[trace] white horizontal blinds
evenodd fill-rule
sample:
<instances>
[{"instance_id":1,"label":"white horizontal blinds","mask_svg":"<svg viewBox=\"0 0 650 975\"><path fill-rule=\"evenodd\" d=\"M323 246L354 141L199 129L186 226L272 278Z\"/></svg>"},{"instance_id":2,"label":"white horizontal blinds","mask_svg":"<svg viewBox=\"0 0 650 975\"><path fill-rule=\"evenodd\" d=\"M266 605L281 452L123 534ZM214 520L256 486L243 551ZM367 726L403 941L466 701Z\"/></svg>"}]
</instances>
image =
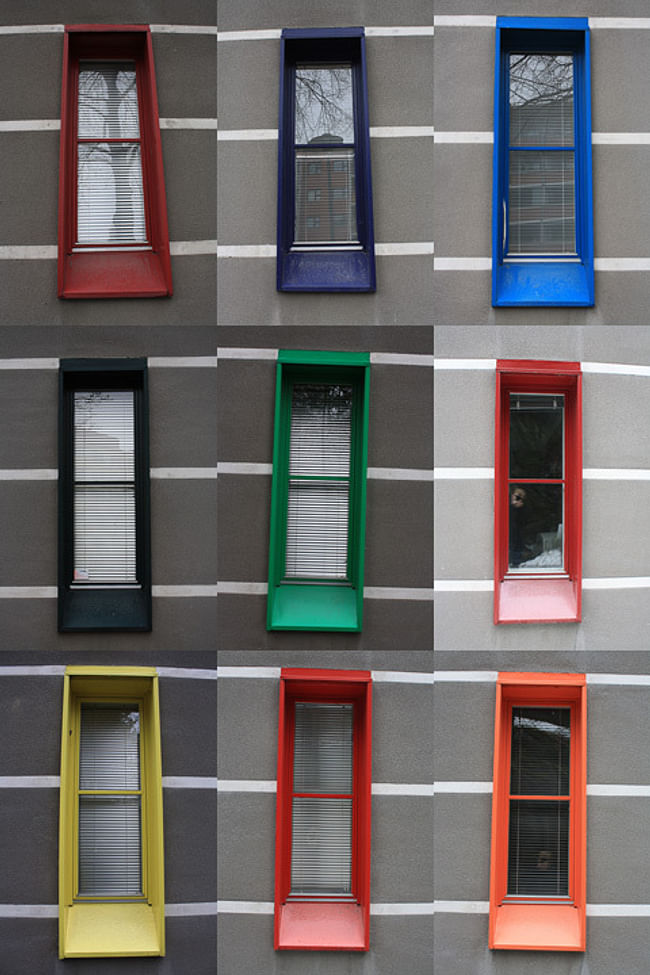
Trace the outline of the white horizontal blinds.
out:
<instances>
[{"instance_id":1,"label":"white horizontal blinds","mask_svg":"<svg viewBox=\"0 0 650 975\"><path fill-rule=\"evenodd\" d=\"M508 884L507 893L511 896L552 897L567 897L569 892L569 869L568 865L570 804L570 708L514 707L512 712Z\"/></svg>"},{"instance_id":2,"label":"white horizontal blinds","mask_svg":"<svg viewBox=\"0 0 650 975\"><path fill-rule=\"evenodd\" d=\"M351 64L314 64L297 64L295 74L295 221L294 235L296 244L358 244L356 212L353 86Z\"/></svg>"},{"instance_id":3,"label":"white horizontal blinds","mask_svg":"<svg viewBox=\"0 0 650 975\"><path fill-rule=\"evenodd\" d=\"M574 78L573 55L567 54L510 53L509 58L509 198L508 249L511 254L546 254L568 255L576 253L575 215Z\"/></svg>"},{"instance_id":4,"label":"white horizontal blinds","mask_svg":"<svg viewBox=\"0 0 650 975\"><path fill-rule=\"evenodd\" d=\"M140 778L140 716L137 704L82 703L80 721L79 786L79 821L78 896L142 896L141 807Z\"/></svg>"},{"instance_id":5,"label":"white horizontal blinds","mask_svg":"<svg viewBox=\"0 0 650 975\"><path fill-rule=\"evenodd\" d=\"M292 823L291 896L307 898L352 897L351 873L353 762L353 704L295 703L295 714Z\"/></svg>"},{"instance_id":6,"label":"white horizontal blinds","mask_svg":"<svg viewBox=\"0 0 650 975\"><path fill-rule=\"evenodd\" d=\"M286 552L285 571L287 578L304 578L342 580L347 578L348 533L353 389L350 385L294 383L292 391Z\"/></svg>"},{"instance_id":7,"label":"white horizontal blinds","mask_svg":"<svg viewBox=\"0 0 650 975\"><path fill-rule=\"evenodd\" d=\"M135 477L134 390L101 390L74 392L74 583L136 583Z\"/></svg>"},{"instance_id":8,"label":"white horizontal blinds","mask_svg":"<svg viewBox=\"0 0 650 975\"><path fill-rule=\"evenodd\" d=\"M141 149L135 61L81 61L79 69L77 150L78 154L77 243L83 245L110 245L145 244L147 239L145 220Z\"/></svg>"}]
</instances>

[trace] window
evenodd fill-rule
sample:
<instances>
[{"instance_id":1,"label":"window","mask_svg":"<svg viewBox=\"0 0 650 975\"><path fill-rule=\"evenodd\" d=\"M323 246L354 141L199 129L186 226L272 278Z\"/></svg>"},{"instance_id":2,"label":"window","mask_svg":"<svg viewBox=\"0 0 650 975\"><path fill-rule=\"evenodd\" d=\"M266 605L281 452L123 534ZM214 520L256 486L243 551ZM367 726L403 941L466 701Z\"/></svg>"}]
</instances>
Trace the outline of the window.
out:
<instances>
[{"instance_id":1,"label":"window","mask_svg":"<svg viewBox=\"0 0 650 975\"><path fill-rule=\"evenodd\" d=\"M489 948L584 951L586 906L586 682L584 674L541 674L499 673L497 684L492 821Z\"/></svg>"},{"instance_id":2,"label":"window","mask_svg":"<svg viewBox=\"0 0 650 975\"><path fill-rule=\"evenodd\" d=\"M310 670L282 668L280 683L279 728L276 827L275 949L308 949L369 950L371 753L371 676L369 671Z\"/></svg>"},{"instance_id":3,"label":"window","mask_svg":"<svg viewBox=\"0 0 650 975\"><path fill-rule=\"evenodd\" d=\"M148 26L66 26L64 36L59 198L58 291L61 298L148 297L172 295L172 284L160 134L151 37Z\"/></svg>"},{"instance_id":4,"label":"window","mask_svg":"<svg viewBox=\"0 0 650 975\"><path fill-rule=\"evenodd\" d=\"M338 28L317 30L291 29L282 30L278 207L277 286L280 291L375 291L375 271L364 28Z\"/></svg>"},{"instance_id":5,"label":"window","mask_svg":"<svg viewBox=\"0 0 650 975\"><path fill-rule=\"evenodd\" d=\"M270 543L269 591L267 627L272 630L360 630L362 624L369 377L369 353L299 352L280 350L277 378Z\"/></svg>"},{"instance_id":6,"label":"window","mask_svg":"<svg viewBox=\"0 0 650 975\"><path fill-rule=\"evenodd\" d=\"M498 360L495 461L495 623L550 622L580 621L581 616L582 454L581 374L579 363Z\"/></svg>"},{"instance_id":7,"label":"window","mask_svg":"<svg viewBox=\"0 0 650 975\"><path fill-rule=\"evenodd\" d=\"M155 669L138 667L67 667L64 682L61 759L59 889L59 957L83 957L165 955L161 756L158 681Z\"/></svg>"},{"instance_id":8,"label":"window","mask_svg":"<svg viewBox=\"0 0 650 975\"><path fill-rule=\"evenodd\" d=\"M151 630L151 596L147 382L145 359L62 359L60 372L59 559L59 630Z\"/></svg>"},{"instance_id":9,"label":"window","mask_svg":"<svg viewBox=\"0 0 650 975\"><path fill-rule=\"evenodd\" d=\"M493 222L493 306L529 305L590 306L594 304L589 27L586 18L549 18L497 17Z\"/></svg>"}]
</instances>

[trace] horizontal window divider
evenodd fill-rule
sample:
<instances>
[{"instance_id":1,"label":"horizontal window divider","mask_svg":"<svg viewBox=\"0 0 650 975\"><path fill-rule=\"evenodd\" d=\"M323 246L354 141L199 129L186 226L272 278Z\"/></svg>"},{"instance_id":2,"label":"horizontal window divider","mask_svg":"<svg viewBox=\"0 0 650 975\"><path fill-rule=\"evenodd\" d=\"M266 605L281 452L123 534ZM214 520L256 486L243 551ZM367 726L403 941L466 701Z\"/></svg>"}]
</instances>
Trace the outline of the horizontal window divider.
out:
<instances>
[{"instance_id":1,"label":"horizontal window divider","mask_svg":"<svg viewBox=\"0 0 650 975\"><path fill-rule=\"evenodd\" d=\"M281 667L250 667L238 666L232 667L222 666L217 668L217 675L221 678L248 678L279 679ZM433 673L401 671L371 671L372 680L395 683L433 683Z\"/></svg>"}]
</instances>

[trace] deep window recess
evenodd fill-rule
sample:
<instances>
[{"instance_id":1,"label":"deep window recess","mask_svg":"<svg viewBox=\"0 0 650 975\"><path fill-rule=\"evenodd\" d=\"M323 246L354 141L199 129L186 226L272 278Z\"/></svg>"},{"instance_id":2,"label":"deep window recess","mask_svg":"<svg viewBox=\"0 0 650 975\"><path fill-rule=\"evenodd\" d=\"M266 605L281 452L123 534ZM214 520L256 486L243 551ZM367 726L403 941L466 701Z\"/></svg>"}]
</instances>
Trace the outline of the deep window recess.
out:
<instances>
[{"instance_id":1,"label":"deep window recess","mask_svg":"<svg viewBox=\"0 0 650 975\"><path fill-rule=\"evenodd\" d=\"M164 954L164 903L160 724L156 670L149 668L68 667L64 681L60 808L59 957L92 957Z\"/></svg>"},{"instance_id":2,"label":"deep window recess","mask_svg":"<svg viewBox=\"0 0 650 975\"><path fill-rule=\"evenodd\" d=\"M275 948L368 950L370 835L370 672L283 669L281 675L276 832L276 899Z\"/></svg>"},{"instance_id":3,"label":"deep window recess","mask_svg":"<svg viewBox=\"0 0 650 975\"><path fill-rule=\"evenodd\" d=\"M490 908L490 948L531 948L555 950L584 950L585 929L586 717L586 687L584 675L558 674L500 674L498 678L495 741Z\"/></svg>"},{"instance_id":4,"label":"deep window recess","mask_svg":"<svg viewBox=\"0 0 650 975\"><path fill-rule=\"evenodd\" d=\"M281 72L278 221L278 289L306 291L374 291L375 277L364 29L360 28L320 30L283 30Z\"/></svg>"},{"instance_id":5,"label":"deep window recess","mask_svg":"<svg viewBox=\"0 0 650 975\"><path fill-rule=\"evenodd\" d=\"M592 223L590 94L589 87L589 29L585 18L497 18L497 64L495 105L493 283L493 305L593 305L593 234Z\"/></svg>"},{"instance_id":6,"label":"deep window recess","mask_svg":"<svg viewBox=\"0 0 650 975\"><path fill-rule=\"evenodd\" d=\"M150 629L149 479L147 433L147 393L145 360L62 360L61 367L59 624L61 629Z\"/></svg>"},{"instance_id":7,"label":"deep window recess","mask_svg":"<svg viewBox=\"0 0 650 975\"><path fill-rule=\"evenodd\" d=\"M148 27L67 26L64 36L59 214L59 296L66 298L101 297L153 297L171 294L171 273L157 101L150 33Z\"/></svg>"},{"instance_id":8,"label":"deep window recess","mask_svg":"<svg viewBox=\"0 0 650 975\"><path fill-rule=\"evenodd\" d=\"M576 620L580 618L581 558L581 443L580 366L576 363L505 361L497 362L497 403L495 461L496 493L495 514L495 622Z\"/></svg>"},{"instance_id":9,"label":"deep window recess","mask_svg":"<svg viewBox=\"0 0 650 975\"><path fill-rule=\"evenodd\" d=\"M272 502L268 623L269 629L360 629L362 613L369 358L367 354L280 352L278 369Z\"/></svg>"}]
</instances>

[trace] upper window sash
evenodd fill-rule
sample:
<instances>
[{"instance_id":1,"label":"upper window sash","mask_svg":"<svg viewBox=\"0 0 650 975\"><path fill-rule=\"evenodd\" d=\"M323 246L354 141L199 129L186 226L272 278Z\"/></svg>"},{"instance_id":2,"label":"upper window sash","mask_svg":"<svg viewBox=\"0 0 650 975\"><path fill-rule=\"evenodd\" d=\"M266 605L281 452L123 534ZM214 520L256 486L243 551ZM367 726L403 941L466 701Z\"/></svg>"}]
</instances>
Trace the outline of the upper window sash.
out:
<instances>
[{"instance_id":1,"label":"upper window sash","mask_svg":"<svg viewBox=\"0 0 650 975\"><path fill-rule=\"evenodd\" d=\"M278 290L333 291L372 291L375 283L369 137L364 28L282 31L280 110L278 218Z\"/></svg>"},{"instance_id":2,"label":"upper window sash","mask_svg":"<svg viewBox=\"0 0 650 975\"><path fill-rule=\"evenodd\" d=\"M493 305L593 305L593 228L591 174L591 141L589 32L586 18L497 18L493 216Z\"/></svg>"}]
</instances>

